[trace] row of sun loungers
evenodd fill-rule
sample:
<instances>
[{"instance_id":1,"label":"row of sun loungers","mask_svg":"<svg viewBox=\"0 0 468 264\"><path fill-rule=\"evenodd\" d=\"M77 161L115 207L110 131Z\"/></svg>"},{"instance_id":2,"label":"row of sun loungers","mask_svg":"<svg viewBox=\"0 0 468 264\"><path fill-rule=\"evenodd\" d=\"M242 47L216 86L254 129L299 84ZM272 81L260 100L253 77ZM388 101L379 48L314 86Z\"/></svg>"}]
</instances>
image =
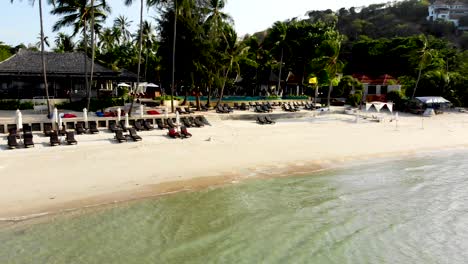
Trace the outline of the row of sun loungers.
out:
<instances>
[{"instance_id":1,"label":"row of sun loungers","mask_svg":"<svg viewBox=\"0 0 468 264\"><path fill-rule=\"evenodd\" d=\"M142 141L142 139L137 133L135 128L128 128L129 134L123 134L123 131L121 130L116 130L115 133L115 138L119 143L126 142L128 138L130 138L134 141L136 142L138 141Z\"/></svg>"},{"instance_id":2,"label":"row of sun loungers","mask_svg":"<svg viewBox=\"0 0 468 264\"><path fill-rule=\"evenodd\" d=\"M169 131L167 135L172 138L188 138L192 136L192 134L188 132L187 128L184 126L182 126L181 129L180 133L175 130L177 129L173 128L169 128Z\"/></svg>"}]
</instances>

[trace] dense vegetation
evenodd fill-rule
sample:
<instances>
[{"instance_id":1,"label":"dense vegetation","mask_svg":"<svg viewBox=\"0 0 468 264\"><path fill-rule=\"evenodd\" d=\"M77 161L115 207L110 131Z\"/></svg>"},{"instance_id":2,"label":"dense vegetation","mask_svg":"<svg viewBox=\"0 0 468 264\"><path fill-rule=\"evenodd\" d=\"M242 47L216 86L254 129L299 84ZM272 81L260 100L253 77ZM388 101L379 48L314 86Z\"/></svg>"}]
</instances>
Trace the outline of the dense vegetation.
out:
<instances>
[{"instance_id":1,"label":"dense vegetation","mask_svg":"<svg viewBox=\"0 0 468 264\"><path fill-rule=\"evenodd\" d=\"M170 1L148 0L144 3L160 16L148 16L142 22L122 16L116 18L112 27L104 27L104 22L112 11L105 0L82 1L66 0L56 0L53 12L60 19L54 26L54 31L64 27L73 27L73 36L59 33L54 40L56 52L84 50L98 62L115 70L124 68L139 73L140 79L161 84L169 95L173 81L177 95L207 95L220 100L224 94L249 95L297 95L296 85L301 86L300 93L314 95L318 86L322 96L347 97L349 102L357 103L360 99L359 84L350 75L358 73L374 76L389 74L398 78L403 87L403 96L411 97L419 95L443 95L458 105L468 105L468 51L468 32L457 31L452 24L441 21L426 21L428 1L413 0L346 9L309 12L309 19L303 20L293 19L273 24L268 30L240 39L233 28L233 20L222 11L226 0L178 0ZM19 49L0 43L0 61L6 58ZM132 23L141 25L136 33L128 31ZM284 86L286 79L295 81L294 88ZM317 78L318 82L309 84L309 78ZM173 58L176 66L173 71ZM136 5L128 8L140 8Z\"/></svg>"}]
</instances>

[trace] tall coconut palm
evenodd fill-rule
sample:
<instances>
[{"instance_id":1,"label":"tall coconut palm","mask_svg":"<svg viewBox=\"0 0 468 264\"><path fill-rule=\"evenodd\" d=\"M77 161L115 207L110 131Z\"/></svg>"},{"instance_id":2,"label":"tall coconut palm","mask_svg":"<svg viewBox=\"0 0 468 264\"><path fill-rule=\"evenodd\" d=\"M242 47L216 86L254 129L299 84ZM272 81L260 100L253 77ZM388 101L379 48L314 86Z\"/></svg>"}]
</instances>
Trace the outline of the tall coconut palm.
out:
<instances>
[{"instance_id":1,"label":"tall coconut palm","mask_svg":"<svg viewBox=\"0 0 468 264\"><path fill-rule=\"evenodd\" d=\"M329 86L327 100L327 106L330 107L330 101L331 93L333 89L333 82L338 74L342 69L344 65L343 62L338 59L340 54L341 46L343 40L343 36L336 31L332 30L327 32L326 33L327 39L323 41L321 45L317 51L319 56L318 58L313 60L312 63L320 66L326 75L328 80Z\"/></svg>"},{"instance_id":2,"label":"tall coconut palm","mask_svg":"<svg viewBox=\"0 0 468 264\"><path fill-rule=\"evenodd\" d=\"M43 26L43 19L42 4L42 0L38 0L39 15L40 21L40 32L41 52L42 68L44 84L45 89L48 112L49 117L50 116L51 110L49 94L48 88L46 63L45 56L44 48L45 44L45 40ZM55 0L48 0L48 3L51 4L55 5ZM29 1L33 6L35 2L35 0L29 0ZM9 0L12 4L15 0Z\"/></svg>"},{"instance_id":3,"label":"tall coconut palm","mask_svg":"<svg viewBox=\"0 0 468 264\"><path fill-rule=\"evenodd\" d=\"M74 51L75 47L75 43L73 42L72 37L62 32L59 32L54 42L56 47L55 52L70 52Z\"/></svg>"},{"instance_id":4,"label":"tall coconut palm","mask_svg":"<svg viewBox=\"0 0 468 264\"><path fill-rule=\"evenodd\" d=\"M131 37L131 33L130 33L129 29L131 26L132 21L131 21L126 17L123 15L119 15L118 17L114 19L114 28L117 29L120 34L119 36L119 40L120 44L123 44L129 41Z\"/></svg>"},{"instance_id":5,"label":"tall coconut palm","mask_svg":"<svg viewBox=\"0 0 468 264\"><path fill-rule=\"evenodd\" d=\"M100 23L103 23L110 11L110 7L107 5L105 0L96 1L92 0L92 5L88 5L88 0L57 0L57 5L51 12L53 15L61 15L63 17L54 24L53 29L55 31L67 26L73 26L73 37L81 31L83 33L84 51L84 62L85 82L85 86L88 102L87 107L88 109L91 95L91 84L88 80L88 65L87 49L89 44L88 41L88 26L91 25L91 31L92 45L94 48L94 34L96 29L101 27ZM92 59L91 65L92 71L93 69L94 59Z\"/></svg>"},{"instance_id":6,"label":"tall coconut palm","mask_svg":"<svg viewBox=\"0 0 468 264\"><path fill-rule=\"evenodd\" d=\"M425 35L421 35L417 38L420 42L421 46L417 53L418 61L418 75L412 95L411 99L414 99L421 77L422 71L425 68L430 64L436 52L435 50L429 48L429 44L427 39Z\"/></svg>"},{"instance_id":7,"label":"tall coconut palm","mask_svg":"<svg viewBox=\"0 0 468 264\"><path fill-rule=\"evenodd\" d=\"M278 79L277 87L275 93L275 94L279 94L278 93L281 88L281 82L282 70L283 64L284 50L287 44L287 40L288 24L284 22L276 22L271 29L270 33L275 40L276 38L276 42L274 43L275 47L276 48L280 50L280 61Z\"/></svg>"}]
</instances>

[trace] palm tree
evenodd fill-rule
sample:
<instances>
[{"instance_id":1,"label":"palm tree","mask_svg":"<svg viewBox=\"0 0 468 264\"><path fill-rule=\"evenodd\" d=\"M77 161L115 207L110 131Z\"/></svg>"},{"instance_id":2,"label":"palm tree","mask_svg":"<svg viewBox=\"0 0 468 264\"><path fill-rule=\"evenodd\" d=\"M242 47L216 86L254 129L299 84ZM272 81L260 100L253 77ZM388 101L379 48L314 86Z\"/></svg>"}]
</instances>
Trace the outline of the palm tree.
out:
<instances>
[{"instance_id":1,"label":"palm tree","mask_svg":"<svg viewBox=\"0 0 468 264\"><path fill-rule=\"evenodd\" d=\"M43 71L44 85L45 89L48 112L49 117L51 112L51 111L48 87L46 68L46 63L44 49L45 44L45 40L43 26L43 21L42 4L42 0L38 0L38 4L40 21L40 32L41 50L42 70ZM55 0L48 0L48 3L51 4L55 5ZM36 0L29 0L32 5L34 5L35 1ZM15 2L13 1L15 0L10 0L11 3Z\"/></svg>"},{"instance_id":2,"label":"palm tree","mask_svg":"<svg viewBox=\"0 0 468 264\"><path fill-rule=\"evenodd\" d=\"M55 39L55 43L56 47L55 52L70 52L74 51L75 47L75 45L72 39L72 37L60 31Z\"/></svg>"},{"instance_id":3,"label":"palm tree","mask_svg":"<svg viewBox=\"0 0 468 264\"><path fill-rule=\"evenodd\" d=\"M280 64L278 78L277 88L275 93L278 94L278 93L281 88L281 83L282 69L283 63L284 49L286 45L287 40L288 24L284 22L276 22L273 26L270 32L273 38L277 39L277 40L274 45L281 50L280 57Z\"/></svg>"},{"instance_id":4,"label":"palm tree","mask_svg":"<svg viewBox=\"0 0 468 264\"><path fill-rule=\"evenodd\" d=\"M333 89L333 82L339 72L340 72L344 65L343 62L338 59L340 52L341 48L341 44L343 40L343 36L336 31L332 30L325 33L327 39L323 41L321 45L318 50L318 54L320 57L312 61L313 64L319 65L327 76L329 84L328 94L327 99L327 106L330 107L330 101L331 93Z\"/></svg>"},{"instance_id":5,"label":"palm tree","mask_svg":"<svg viewBox=\"0 0 468 264\"><path fill-rule=\"evenodd\" d=\"M129 41L131 37L131 32L130 34L129 28L131 25L132 21L129 21L129 19L123 15L119 15L118 17L114 19L114 28L117 29L120 34L119 40L121 45L122 44L125 43Z\"/></svg>"},{"instance_id":6,"label":"palm tree","mask_svg":"<svg viewBox=\"0 0 468 264\"><path fill-rule=\"evenodd\" d=\"M421 35L417 38L419 39L422 45L418 52L418 60L419 58L418 67L418 75L412 95L411 99L414 99L418 85L420 81L422 70L428 66L431 62L436 52L435 50L431 49L429 49L429 46L428 41L425 35Z\"/></svg>"},{"instance_id":7,"label":"palm tree","mask_svg":"<svg viewBox=\"0 0 468 264\"><path fill-rule=\"evenodd\" d=\"M107 15L110 11L110 7L107 5L105 0L101 0L96 4L94 4L94 0L91 0L94 5L88 5L88 0L57 0L58 5L50 12L55 15L60 15L63 17L55 23L53 27L53 31L57 31L63 27L68 26L73 26L73 36L82 31L83 35L84 49L84 60L85 82L85 87L87 95L87 107L88 109L91 95L91 85L93 84L88 82L88 69L87 65L88 61L87 52L88 44L88 25L91 20L91 33L92 45L94 48L94 34L97 29L102 27L100 24L106 19ZM92 55L91 70L93 72L94 62L94 53ZM92 81L92 72L90 78ZM93 47L92 53L95 52Z\"/></svg>"}]
</instances>

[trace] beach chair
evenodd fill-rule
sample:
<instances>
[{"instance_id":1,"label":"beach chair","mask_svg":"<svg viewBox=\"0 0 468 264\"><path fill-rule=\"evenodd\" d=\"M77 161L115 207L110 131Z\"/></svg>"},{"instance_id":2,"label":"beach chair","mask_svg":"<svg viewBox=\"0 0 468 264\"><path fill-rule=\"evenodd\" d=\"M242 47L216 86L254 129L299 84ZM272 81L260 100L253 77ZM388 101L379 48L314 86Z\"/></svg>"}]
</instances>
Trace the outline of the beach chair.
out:
<instances>
[{"instance_id":1,"label":"beach chair","mask_svg":"<svg viewBox=\"0 0 468 264\"><path fill-rule=\"evenodd\" d=\"M118 124L114 123L109 123L109 130L113 133L118 130L121 130L120 126Z\"/></svg>"},{"instance_id":2,"label":"beach chair","mask_svg":"<svg viewBox=\"0 0 468 264\"><path fill-rule=\"evenodd\" d=\"M175 129L176 128L169 128L169 131L167 135L172 138L177 138L181 136Z\"/></svg>"},{"instance_id":3,"label":"beach chair","mask_svg":"<svg viewBox=\"0 0 468 264\"><path fill-rule=\"evenodd\" d=\"M197 119L202 122L202 123L206 125L210 125L210 124L207 119L203 116L197 116L196 119Z\"/></svg>"},{"instance_id":4,"label":"beach chair","mask_svg":"<svg viewBox=\"0 0 468 264\"><path fill-rule=\"evenodd\" d=\"M182 123L183 125L184 123L184 126L188 127L192 127L192 125L190 121L186 118L182 118L180 119Z\"/></svg>"},{"instance_id":5,"label":"beach chair","mask_svg":"<svg viewBox=\"0 0 468 264\"><path fill-rule=\"evenodd\" d=\"M128 129L130 137L135 141L141 141L142 139L139 135L138 136L135 128L130 128Z\"/></svg>"},{"instance_id":6,"label":"beach chair","mask_svg":"<svg viewBox=\"0 0 468 264\"><path fill-rule=\"evenodd\" d=\"M119 143L126 142L127 140L127 139L123 134L122 130L116 130L115 133L115 138Z\"/></svg>"},{"instance_id":7,"label":"beach chair","mask_svg":"<svg viewBox=\"0 0 468 264\"><path fill-rule=\"evenodd\" d=\"M153 130L154 128L154 126L148 121L144 121L143 124L145 129L148 130Z\"/></svg>"},{"instance_id":8,"label":"beach chair","mask_svg":"<svg viewBox=\"0 0 468 264\"><path fill-rule=\"evenodd\" d=\"M264 113L265 111L260 105L256 105L254 109L255 109L255 112L260 113Z\"/></svg>"},{"instance_id":9,"label":"beach chair","mask_svg":"<svg viewBox=\"0 0 468 264\"><path fill-rule=\"evenodd\" d=\"M26 148L33 147L34 147L33 136L33 134L31 133L24 133L23 135L23 139L24 145Z\"/></svg>"},{"instance_id":10,"label":"beach chair","mask_svg":"<svg viewBox=\"0 0 468 264\"><path fill-rule=\"evenodd\" d=\"M49 137L53 130L52 129L52 125L48 124L44 124L44 135L47 137Z\"/></svg>"},{"instance_id":11,"label":"beach chair","mask_svg":"<svg viewBox=\"0 0 468 264\"><path fill-rule=\"evenodd\" d=\"M271 109L266 105L262 105L261 107L264 112L270 112L273 110Z\"/></svg>"},{"instance_id":12,"label":"beach chair","mask_svg":"<svg viewBox=\"0 0 468 264\"><path fill-rule=\"evenodd\" d=\"M191 114L196 113L188 107L185 107L185 111L189 114Z\"/></svg>"},{"instance_id":13,"label":"beach chair","mask_svg":"<svg viewBox=\"0 0 468 264\"><path fill-rule=\"evenodd\" d=\"M182 125L181 130L180 136L183 138L187 138L192 137L192 134L188 132L187 128L184 125L183 127Z\"/></svg>"},{"instance_id":14,"label":"beach chair","mask_svg":"<svg viewBox=\"0 0 468 264\"><path fill-rule=\"evenodd\" d=\"M227 113L225 109L219 104L216 106L216 113Z\"/></svg>"},{"instance_id":15,"label":"beach chair","mask_svg":"<svg viewBox=\"0 0 468 264\"><path fill-rule=\"evenodd\" d=\"M52 146L56 146L61 144L61 143L58 136L58 132L56 131L55 131L50 134L50 145Z\"/></svg>"},{"instance_id":16,"label":"beach chair","mask_svg":"<svg viewBox=\"0 0 468 264\"><path fill-rule=\"evenodd\" d=\"M241 103L240 108L239 106L239 110L240 110L244 111L249 109L247 105L245 103Z\"/></svg>"},{"instance_id":17,"label":"beach chair","mask_svg":"<svg viewBox=\"0 0 468 264\"><path fill-rule=\"evenodd\" d=\"M266 124L267 123L263 116L258 115L257 118L257 122L262 125Z\"/></svg>"},{"instance_id":18,"label":"beach chair","mask_svg":"<svg viewBox=\"0 0 468 264\"><path fill-rule=\"evenodd\" d=\"M226 112L227 110L227 113L233 112L235 110L231 107L226 103L225 103L223 107Z\"/></svg>"},{"instance_id":19,"label":"beach chair","mask_svg":"<svg viewBox=\"0 0 468 264\"><path fill-rule=\"evenodd\" d=\"M146 129L142 126L142 125L140 121L136 120L134 124L135 129L138 131L141 131Z\"/></svg>"},{"instance_id":20,"label":"beach chair","mask_svg":"<svg viewBox=\"0 0 468 264\"><path fill-rule=\"evenodd\" d=\"M166 128L165 125L161 119L156 119L156 123L159 129L164 129Z\"/></svg>"},{"instance_id":21,"label":"beach chair","mask_svg":"<svg viewBox=\"0 0 468 264\"><path fill-rule=\"evenodd\" d=\"M82 122L77 122L75 126L75 129L78 135L83 134L87 131L85 129Z\"/></svg>"},{"instance_id":22,"label":"beach chair","mask_svg":"<svg viewBox=\"0 0 468 264\"><path fill-rule=\"evenodd\" d=\"M120 126L123 132L127 132L128 127L125 126L125 120L120 120Z\"/></svg>"},{"instance_id":23,"label":"beach chair","mask_svg":"<svg viewBox=\"0 0 468 264\"><path fill-rule=\"evenodd\" d=\"M97 127L97 123L93 121L91 122L89 122L89 132L93 134L95 134L99 133L99 131Z\"/></svg>"},{"instance_id":24,"label":"beach chair","mask_svg":"<svg viewBox=\"0 0 468 264\"><path fill-rule=\"evenodd\" d=\"M18 147L17 139L15 134L9 134L7 137L8 145L9 149L14 149Z\"/></svg>"},{"instance_id":25,"label":"beach chair","mask_svg":"<svg viewBox=\"0 0 468 264\"><path fill-rule=\"evenodd\" d=\"M10 128L8 131L10 136L11 135L12 135L19 139L20 138L20 134L18 132L16 128Z\"/></svg>"},{"instance_id":26,"label":"beach chair","mask_svg":"<svg viewBox=\"0 0 468 264\"><path fill-rule=\"evenodd\" d=\"M76 145L77 143L77 142L74 136L74 132L72 131L70 131L66 133L66 139L65 139L67 143L67 144L72 145Z\"/></svg>"},{"instance_id":27,"label":"beach chair","mask_svg":"<svg viewBox=\"0 0 468 264\"><path fill-rule=\"evenodd\" d=\"M60 136L65 136L67 132L66 129L66 125L62 125L62 129L59 130L58 133Z\"/></svg>"},{"instance_id":28,"label":"beach chair","mask_svg":"<svg viewBox=\"0 0 468 264\"><path fill-rule=\"evenodd\" d=\"M180 107L176 107L176 111L180 113L178 114L182 114L180 115L184 114L188 114L184 109Z\"/></svg>"},{"instance_id":29,"label":"beach chair","mask_svg":"<svg viewBox=\"0 0 468 264\"><path fill-rule=\"evenodd\" d=\"M208 111L209 110L209 106L205 105L201 105L201 107L200 105L201 111Z\"/></svg>"},{"instance_id":30,"label":"beach chair","mask_svg":"<svg viewBox=\"0 0 468 264\"><path fill-rule=\"evenodd\" d=\"M175 128L176 126L173 121L172 118L168 118L166 121L167 124L169 128Z\"/></svg>"},{"instance_id":31,"label":"beach chair","mask_svg":"<svg viewBox=\"0 0 468 264\"><path fill-rule=\"evenodd\" d=\"M265 117L265 121L269 124L275 124L276 122L272 120L270 116L266 115Z\"/></svg>"},{"instance_id":32,"label":"beach chair","mask_svg":"<svg viewBox=\"0 0 468 264\"><path fill-rule=\"evenodd\" d=\"M192 122L195 126L200 127L204 127L204 123L198 119L197 118L193 118Z\"/></svg>"}]
</instances>

